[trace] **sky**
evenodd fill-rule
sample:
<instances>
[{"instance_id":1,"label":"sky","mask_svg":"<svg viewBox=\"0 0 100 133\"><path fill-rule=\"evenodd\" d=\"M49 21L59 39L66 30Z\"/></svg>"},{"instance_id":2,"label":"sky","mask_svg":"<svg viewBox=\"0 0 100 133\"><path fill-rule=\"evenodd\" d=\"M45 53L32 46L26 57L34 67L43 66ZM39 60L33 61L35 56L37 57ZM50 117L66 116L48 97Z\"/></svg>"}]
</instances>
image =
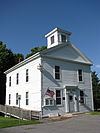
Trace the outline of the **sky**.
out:
<instances>
[{"instance_id":1,"label":"sky","mask_svg":"<svg viewBox=\"0 0 100 133\"><path fill-rule=\"evenodd\" d=\"M0 41L7 45L7 48L10 49L15 53L21 53L25 56L30 53L30 51L33 47L38 46L40 47L44 45L48 45L46 43L45 33L46 34L55 28L58 27L65 30L72 32L71 38L71 42L85 54L94 64L92 67L92 70L97 72L99 79L100 77L100 0L0 0Z\"/></svg>"}]
</instances>

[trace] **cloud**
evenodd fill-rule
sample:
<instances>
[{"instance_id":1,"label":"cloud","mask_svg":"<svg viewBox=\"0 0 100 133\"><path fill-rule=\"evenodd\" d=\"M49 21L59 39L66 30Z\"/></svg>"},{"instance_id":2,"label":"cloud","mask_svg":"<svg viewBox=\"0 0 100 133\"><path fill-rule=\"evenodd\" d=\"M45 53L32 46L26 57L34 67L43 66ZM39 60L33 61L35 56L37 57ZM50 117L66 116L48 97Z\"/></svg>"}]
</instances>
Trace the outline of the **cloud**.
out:
<instances>
[{"instance_id":1,"label":"cloud","mask_svg":"<svg viewBox=\"0 0 100 133\"><path fill-rule=\"evenodd\" d=\"M96 68L100 68L100 65L95 65Z\"/></svg>"}]
</instances>

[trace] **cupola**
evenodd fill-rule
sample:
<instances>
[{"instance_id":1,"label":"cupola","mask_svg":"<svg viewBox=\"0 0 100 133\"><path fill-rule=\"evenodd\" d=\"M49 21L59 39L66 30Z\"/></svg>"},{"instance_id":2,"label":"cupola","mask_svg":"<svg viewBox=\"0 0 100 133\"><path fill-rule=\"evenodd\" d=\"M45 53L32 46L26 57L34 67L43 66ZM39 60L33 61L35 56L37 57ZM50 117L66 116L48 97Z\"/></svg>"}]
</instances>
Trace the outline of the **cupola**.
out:
<instances>
[{"instance_id":1,"label":"cupola","mask_svg":"<svg viewBox=\"0 0 100 133\"><path fill-rule=\"evenodd\" d=\"M70 38L69 38L71 34L71 32L66 31L59 28L56 28L44 36L47 38L47 48L48 48L61 44L66 43L70 41Z\"/></svg>"}]
</instances>

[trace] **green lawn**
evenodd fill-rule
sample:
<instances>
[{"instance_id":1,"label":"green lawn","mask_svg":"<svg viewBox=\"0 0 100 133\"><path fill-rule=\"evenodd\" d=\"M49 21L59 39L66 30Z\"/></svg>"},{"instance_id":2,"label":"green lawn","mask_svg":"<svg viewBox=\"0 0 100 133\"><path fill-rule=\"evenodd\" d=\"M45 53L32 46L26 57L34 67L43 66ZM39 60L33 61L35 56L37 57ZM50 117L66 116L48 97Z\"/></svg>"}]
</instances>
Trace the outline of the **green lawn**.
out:
<instances>
[{"instance_id":1,"label":"green lawn","mask_svg":"<svg viewBox=\"0 0 100 133\"><path fill-rule=\"evenodd\" d=\"M1 117L0 115L0 128L3 128L17 126L26 125L33 124L37 124L41 122L38 121L34 121L22 120L18 121L20 120L13 118L9 118Z\"/></svg>"},{"instance_id":2,"label":"green lawn","mask_svg":"<svg viewBox=\"0 0 100 133\"><path fill-rule=\"evenodd\" d=\"M91 115L100 115L100 112L90 112Z\"/></svg>"}]
</instances>

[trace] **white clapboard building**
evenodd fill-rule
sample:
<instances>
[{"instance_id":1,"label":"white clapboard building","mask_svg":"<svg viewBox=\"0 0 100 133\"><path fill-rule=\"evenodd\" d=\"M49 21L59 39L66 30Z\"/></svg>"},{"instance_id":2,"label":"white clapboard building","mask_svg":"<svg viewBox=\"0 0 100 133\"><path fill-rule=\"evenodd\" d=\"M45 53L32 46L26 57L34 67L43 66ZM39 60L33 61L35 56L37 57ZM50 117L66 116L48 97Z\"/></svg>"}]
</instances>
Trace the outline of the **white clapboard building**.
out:
<instances>
[{"instance_id":1,"label":"white clapboard building","mask_svg":"<svg viewBox=\"0 0 100 133\"><path fill-rule=\"evenodd\" d=\"M53 116L62 115L71 112L86 112L92 110L93 110L93 95L92 90L91 71L91 67L92 63L84 54L80 52L80 50L76 48L76 46L71 43L70 38L71 33L67 31L63 30L59 28L56 28L50 32L46 35L45 36L47 39L47 49L41 52L39 52L35 54L14 66L5 72L6 76L7 76L6 89L6 105L13 106L19 106L19 102L18 97L20 97L20 107L27 110L41 111L43 116Z\"/></svg>"}]
</instances>

